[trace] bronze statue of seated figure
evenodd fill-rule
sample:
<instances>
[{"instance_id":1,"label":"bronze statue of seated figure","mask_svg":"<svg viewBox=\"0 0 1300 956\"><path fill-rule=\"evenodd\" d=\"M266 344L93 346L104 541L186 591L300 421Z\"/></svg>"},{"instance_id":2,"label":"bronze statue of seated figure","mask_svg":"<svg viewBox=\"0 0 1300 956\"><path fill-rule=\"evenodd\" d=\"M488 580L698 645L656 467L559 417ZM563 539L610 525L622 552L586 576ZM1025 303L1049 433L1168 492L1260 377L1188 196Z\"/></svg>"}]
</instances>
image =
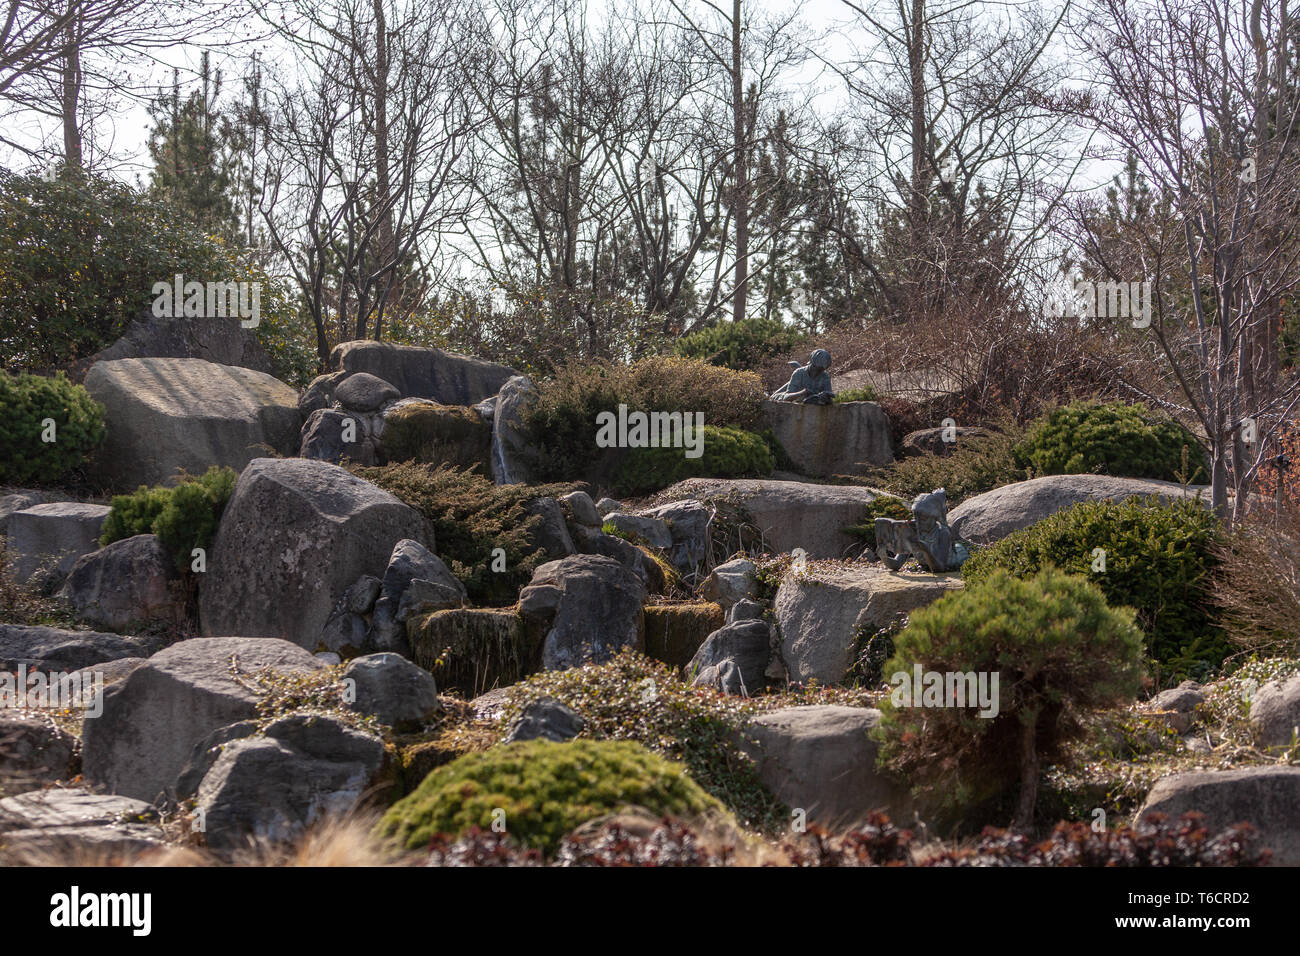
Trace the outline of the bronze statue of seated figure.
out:
<instances>
[{"instance_id":1,"label":"bronze statue of seated figure","mask_svg":"<svg viewBox=\"0 0 1300 956\"><path fill-rule=\"evenodd\" d=\"M833 400L833 393L830 376L827 371L831 362L831 354L822 348L813 352L807 365L801 367L793 362L789 363L796 368L788 383L770 395L772 401L812 404L831 404Z\"/></svg>"}]
</instances>

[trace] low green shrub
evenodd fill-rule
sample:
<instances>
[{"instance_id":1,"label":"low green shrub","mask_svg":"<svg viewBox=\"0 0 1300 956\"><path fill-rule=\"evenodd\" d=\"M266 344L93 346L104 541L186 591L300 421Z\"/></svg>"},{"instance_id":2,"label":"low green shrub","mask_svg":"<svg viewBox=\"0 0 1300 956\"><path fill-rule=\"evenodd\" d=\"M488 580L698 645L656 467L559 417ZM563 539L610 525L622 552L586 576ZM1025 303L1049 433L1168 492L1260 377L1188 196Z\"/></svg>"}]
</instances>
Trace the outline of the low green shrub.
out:
<instances>
[{"instance_id":1,"label":"low green shrub","mask_svg":"<svg viewBox=\"0 0 1300 956\"><path fill-rule=\"evenodd\" d=\"M1101 473L1118 476L1176 481L1205 482L1207 474L1204 452L1192 435L1176 422L1156 415L1144 407L1120 402L1106 403L1079 401L1051 411L1032 426L1015 451L1017 462L1037 475Z\"/></svg>"},{"instance_id":2,"label":"low green shrub","mask_svg":"<svg viewBox=\"0 0 1300 956\"><path fill-rule=\"evenodd\" d=\"M190 568L195 548L209 549L238 476L234 470L227 467L212 466L201 477L188 477L173 487L140 487L133 494L114 496L101 536L100 545L141 534L154 534L182 572Z\"/></svg>"},{"instance_id":3,"label":"low green shrub","mask_svg":"<svg viewBox=\"0 0 1300 956\"><path fill-rule=\"evenodd\" d=\"M681 765L672 763L633 742L578 740L560 743L541 740L502 745L485 752L467 754L431 772L415 791L392 806L377 825L375 833L413 851L427 847L437 835L457 836L475 827L489 832L497 822L517 842L553 855L563 837L585 822L629 806L642 807L658 815L693 817L722 811L722 806L694 783Z\"/></svg>"},{"instance_id":4,"label":"low green shrub","mask_svg":"<svg viewBox=\"0 0 1300 956\"><path fill-rule=\"evenodd\" d=\"M925 455L904 459L870 472L861 481L869 486L881 488L908 500L941 487L945 489L950 508L966 499L1004 485L1025 480L1028 476L1023 466L1017 461L1013 450L1019 438L1019 434L1010 428L987 435L964 437L949 456Z\"/></svg>"},{"instance_id":5,"label":"low green shrub","mask_svg":"<svg viewBox=\"0 0 1300 956\"><path fill-rule=\"evenodd\" d=\"M994 806L1005 810L1005 798L1020 784L1015 823L1025 828L1031 823L1042 761L1061 759L1064 743L1081 735L1088 712L1132 701L1143 683L1142 635L1130 610L1109 607L1101 590L1085 578L1049 569L1024 579L1000 570L911 614L908 626L894 638L895 652L881 672L895 688L882 704L882 765L910 780L923 804L942 815L971 821ZM982 712L967 681L962 702L951 698L958 686L945 675L984 675L993 706ZM916 673L941 675L942 685L935 689L914 686Z\"/></svg>"},{"instance_id":6,"label":"low green shrub","mask_svg":"<svg viewBox=\"0 0 1300 956\"><path fill-rule=\"evenodd\" d=\"M804 346L809 336L777 320L758 317L735 321L721 321L715 325L684 336L674 344L675 355L737 370L753 370L758 368L766 358L790 353Z\"/></svg>"},{"instance_id":7,"label":"low green shrub","mask_svg":"<svg viewBox=\"0 0 1300 956\"><path fill-rule=\"evenodd\" d=\"M755 432L762 427L761 402L767 397L757 373L739 372L690 359L656 356L630 365L574 364L561 369L554 379L538 383L538 398L526 411L522 427L535 451L534 471L541 480L555 481L584 479L599 483L613 473L626 449L600 447L597 443L599 414L606 412L617 415L622 404L631 412L703 413L706 426L737 428Z\"/></svg>"},{"instance_id":8,"label":"low green shrub","mask_svg":"<svg viewBox=\"0 0 1300 956\"><path fill-rule=\"evenodd\" d=\"M1219 562L1213 552L1221 530L1218 518L1196 501L1182 501L1168 505L1152 504L1136 497L1120 502L1084 502L1050 516L1007 537L989 548L978 549L962 567L963 578L973 584L1004 570L1022 578L1051 566L1090 577L1113 605L1132 607L1146 636L1148 652L1161 684L1189 677L1203 679L1222 664L1231 649L1215 617L1215 606L1208 589ZM1098 559L1104 554L1104 572Z\"/></svg>"},{"instance_id":9,"label":"low green shrub","mask_svg":"<svg viewBox=\"0 0 1300 956\"><path fill-rule=\"evenodd\" d=\"M689 477L765 477L773 471L775 460L770 446L763 436L736 428L705 425L703 429L702 454L699 458L686 458L683 448L666 447L626 449L613 476L613 486L617 494L634 495L659 490Z\"/></svg>"},{"instance_id":10,"label":"low green shrub","mask_svg":"<svg viewBox=\"0 0 1300 956\"><path fill-rule=\"evenodd\" d=\"M530 581L533 570L547 559L531 539L540 519L527 513L528 502L541 497L557 497L574 489L571 485L497 485L488 477L446 465L432 466L410 462L379 467L352 466L352 472L389 492L424 515L432 525L438 554L466 587L470 599L476 604L503 605L514 604L520 589ZM492 571L493 551L499 547L505 551L505 571Z\"/></svg>"},{"instance_id":11,"label":"low green shrub","mask_svg":"<svg viewBox=\"0 0 1300 956\"><path fill-rule=\"evenodd\" d=\"M83 466L87 457L104 438L104 408L92 399L85 389L68 381L62 374L50 377L22 373L15 375L0 371L0 484L25 485L53 485Z\"/></svg>"},{"instance_id":12,"label":"low green shrub","mask_svg":"<svg viewBox=\"0 0 1300 956\"><path fill-rule=\"evenodd\" d=\"M759 781L753 767L740 749L737 731L759 710L765 698L746 699L696 690L678 676L674 668L627 650L605 664L535 674L510 690L502 721L509 722L529 701L552 696L580 714L585 722L582 738L633 740L668 758L684 763L695 781L725 805L746 825L771 830L788 824L788 811Z\"/></svg>"}]
</instances>

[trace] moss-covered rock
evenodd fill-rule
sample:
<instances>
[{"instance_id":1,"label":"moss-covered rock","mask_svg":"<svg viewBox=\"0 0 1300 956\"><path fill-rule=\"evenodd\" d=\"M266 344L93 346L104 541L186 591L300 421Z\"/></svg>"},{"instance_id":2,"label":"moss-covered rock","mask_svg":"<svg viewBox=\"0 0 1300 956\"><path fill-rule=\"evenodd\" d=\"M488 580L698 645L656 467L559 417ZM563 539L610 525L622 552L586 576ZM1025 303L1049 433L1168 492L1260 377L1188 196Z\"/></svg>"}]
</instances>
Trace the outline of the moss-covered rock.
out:
<instances>
[{"instance_id":1,"label":"moss-covered rock","mask_svg":"<svg viewBox=\"0 0 1300 956\"><path fill-rule=\"evenodd\" d=\"M490 474L491 427L472 407L444 405L431 401L413 401L393 407L386 415L382 441L384 454L390 462L414 461L426 464L448 464L467 469L475 468L483 475Z\"/></svg>"},{"instance_id":2,"label":"moss-covered rock","mask_svg":"<svg viewBox=\"0 0 1300 956\"><path fill-rule=\"evenodd\" d=\"M472 828L503 830L522 844L553 854L563 837L582 823L629 806L643 807L655 814L688 817L722 812L722 806L691 780L683 766L657 756L634 742L577 740L561 743L537 740L498 746L487 752L466 755L430 773L416 791L391 807L376 827L376 833L414 851L425 847L438 834L458 835Z\"/></svg>"},{"instance_id":3,"label":"moss-covered rock","mask_svg":"<svg viewBox=\"0 0 1300 956\"><path fill-rule=\"evenodd\" d=\"M407 636L415 663L432 673L441 690L454 689L472 697L492 687L512 684L537 670L540 665L542 634L538 629L528 627L513 608L498 609L455 609L439 611L407 620Z\"/></svg>"},{"instance_id":4,"label":"moss-covered rock","mask_svg":"<svg viewBox=\"0 0 1300 956\"><path fill-rule=\"evenodd\" d=\"M678 604L647 605L644 610L645 630L645 652L647 656L675 667L685 667L710 633L722 627L725 622L725 613L719 604L711 602L693 602Z\"/></svg>"}]
</instances>

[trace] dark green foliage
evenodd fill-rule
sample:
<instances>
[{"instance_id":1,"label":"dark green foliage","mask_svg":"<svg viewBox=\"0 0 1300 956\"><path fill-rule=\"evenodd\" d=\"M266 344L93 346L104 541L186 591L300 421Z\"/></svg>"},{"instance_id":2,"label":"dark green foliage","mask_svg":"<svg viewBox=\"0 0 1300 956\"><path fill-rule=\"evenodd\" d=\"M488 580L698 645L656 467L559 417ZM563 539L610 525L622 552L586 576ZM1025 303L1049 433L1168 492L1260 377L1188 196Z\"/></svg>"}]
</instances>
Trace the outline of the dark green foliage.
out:
<instances>
[{"instance_id":1,"label":"dark green foliage","mask_svg":"<svg viewBox=\"0 0 1300 956\"><path fill-rule=\"evenodd\" d=\"M983 581L1002 569L1023 578L1050 566L1089 577L1099 586L1112 605L1132 607L1146 636L1147 653L1154 661L1161 684L1191 676L1201 680L1222 663L1230 649L1223 632L1215 621L1213 600L1206 591L1218 562L1212 551L1220 530L1219 520L1194 500L1159 506L1134 497L1123 502L1083 502L1014 533L989 548L977 550L962 567L963 578L972 583ZM1098 547L1105 552L1105 572L1092 571Z\"/></svg>"},{"instance_id":2,"label":"dark green foliage","mask_svg":"<svg viewBox=\"0 0 1300 956\"><path fill-rule=\"evenodd\" d=\"M721 321L715 325L684 336L674 344L674 353L680 356L738 370L757 369L766 358L790 353L804 346L808 336L775 319L752 318L739 321Z\"/></svg>"},{"instance_id":3,"label":"dark green foliage","mask_svg":"<svg viewBox=\"0 0 1300 956\"><path fill-rule=\"evenodd\" d=\"M874 551L877 545L874 523L877 518L888 518L896 520L909 520L912 516L908 503L900 498L887 495L882 495L873 499L865 507L863 520L860 524L847 526L844 530L863 539L869 551Z\"/></svg>"},{"instance_id":4,"label":"dark green foliage","mask_svg":"<svg viewBox=\"0 0 1300 956\"><path fill-rule=\"evenodd\" d=\"M955 450L948 456L925 455L901 460L868 473L861 481L867 485L881 488L908 500L941 487L945 489L950 508L966 499L1009 483L1025 480L1027 476L1023 466L1017 462L1013 450L1018 438L1013 431L961 438Z\"/></svg>"},{"instance_id":5,"label":"dark green foliage","mask_svg":"<svg viewBox=\"0 0 1300 956\"><path fill-rule=\"evenodd\" d=\"M523 426L538 454L533 466L542 480L606 480L617 466L624 449L598 447L598 417L603 411L617 415L621 403L630 411L703 414L706 425L757 430L762 422L761 403L766 396L757 374L715 367L699 361L661 356L643 360L633 365L576 364L563 368L552 381L539 383L539 397L526 414Z\"/></svg>"},{"instance_id":6,"label":"dark green foliage","mask_svg":"<svg viewBox=\"0 0 1300 956\"><path fill-rule=\"evenodd\" d=\"M182 572L190 568L194 548L209 549L238 476L233 469L213 466L201 476L184 480L173 487L140 487L135 493L115 496L101 536L101 545L140 534L154 534Z\"/></svg>"},{"instance_id":7,"label":"dark green foliage","mask_svg":"<svg viewBox=\"0 0 1300 956\"><path fill-rule=\"evenodd\" d=\"M774 468L774 457L767 441L762 436L736 428L707 426L703 430L703 454L697 458L686 458L683 448L664 447L626 449L613 478L613 487L618 494L633 495L656 491L689 477L766 477Z\"/></svg>"},{"instance_id":8,"label":"dark green foliage","mask_svg":"<svg viewBox=\"0 0 1300 956\"><path fill-rule=\"evenodd\" d=\"M432 771L415 791L391 807L376 827L376 834L412 850L425 848L440 834L457 836L474 827L489 831L498 819L515 841L553 855L564 836L585 822L629 806L643 807L658 815L694 817L721 811L721 806L694 783L681 765L672 763L633 742L578 740L561 743L535 740L499 746L485 752L468 754Z\"/></svg>"},{"instance_id":9,"label":"dark green foliage","mask_svg":"<svg viewBox=\"0 0 1300 956\"><path fill-rule=\"evenodd\" d=\"M1103 403L1080 401L1053 410L1033 425L1015 451L1017 462L1038 475L1099 473L1119 476L1177 481L1202 482L1206 480L1205 456L1195 439L1178 423L1157 416L1144 407L1122 403Z\"/></svg>"},{"instance_id":10,"label":"dark green foliage","mask_svg":"<svg viewBox=\"0 0 1300 956\"><path fill-rule=\"evenodd\" d=\"M0 370L0 484L27 485L51 485L82 466L88 454L102 441L105 432L103 407L92 399L85 389L70 382L61 374L52 378L26 374L11 375ZM45 441L48 419L53 421L52 441Z\"/></svg>"},{"instance_id":11,"label":"dark green foliage","mask_svg":"<svg viewBox=\"0 0 1300 956\"><path fill-rule=\"evenodd\" d=\"M406 463L377 467L352 467L354 473L372 482L422 513L431 523L439 556L447 563L453 574L465 584L470 599L476 604L505 605L514 603L521 588L531 579L533 570L547 559L534 545L531 536L540 520L526 513L526 504L539 497L556 497L574 489L568 485L495 485L489 477L451 467ZM494 572L491 568L493 549L500 547L506 552L506 571Z\"/></svg>"},{"instance_id":12,"label":"dark green foliage","mask_svg":"<svg viewBox=\"0 0 1300 956\"><path fill-rule=\"evenodd\" d=\"M280 283L271 281L264 271L241 260L234 249L207 235L180 210L108 178L67 175L49 179L0 171L0 353L7 368L44 369L61 367L95 353L121 336L130 322L153 304L153 284L180 274L188 281L259 281L263 284L257 335L271 353L277 374L294 378L301 373L302 348L289 340L286 329L300 327L293 301Z\"/></svg>"},{"instance_id":13,"label":"dark green foliage","mask_svg":"<svg viewBox=\"0 0 1300 956\"><path fill-rule=\"evenodd\" d=\"M1133 700L1142 682L1142 636L1130 610L1110 607L1100 589L1083 577L1048 570L1024 579L1000 571L911 613L908 626L895 637L896 653L883 667L884 678L896 687L882 704L883 763L910 780L924 803L941 812L959 815L998 800L1021 779L1024 727L1033 728L1033 745L1039 760L1060 759L1062 744L1082 732L1085 713ZM977 706L912 706L899 692L898 672L912 679L917 664L922 672L998 674L996 716L981 717ZM912 703L922 690L914 688Z\"/></svg>"}]
</instances>

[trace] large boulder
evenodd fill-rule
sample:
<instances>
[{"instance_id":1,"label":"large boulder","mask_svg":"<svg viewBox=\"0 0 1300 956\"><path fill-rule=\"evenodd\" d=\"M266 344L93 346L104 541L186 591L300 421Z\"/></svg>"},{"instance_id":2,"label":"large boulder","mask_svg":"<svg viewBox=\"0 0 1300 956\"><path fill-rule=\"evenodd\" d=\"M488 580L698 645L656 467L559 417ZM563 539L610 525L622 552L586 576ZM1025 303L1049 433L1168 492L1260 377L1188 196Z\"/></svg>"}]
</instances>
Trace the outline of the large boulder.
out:
<instances>
[{"instance_id":1,"label":"large boulder","mask_svg":"<svg viewBox=\"0 0 1300 956\"><path fill-rule=\"evenodd\" d=\"M143 624L155 622L176 623L182 620L185 610L183 597L174 586L177 576L175 565L155 535L147 534L118 540L99 550L81 557L73 567L62 588L61 595L69 604L78 620L117 631L123 631L133 624Z\"/></svg>"},{"instance_id":2,"label":"large boulder","mask_svg":"<svg viewBox=\"0 0 1300 956\"><path fill-rule=\"evenodd\" d=\"M157 317L151 309L145 309L127 328L123 336L89 360L83 367L88 367L95 362L137 358L172 358L195 359L217 364L244 368L268 374L272 372L272 363L252 328L244 328L238 318L216 317Z\"/></svg>"},{"instance_id":3,"label":"large boulder","mask_svg":"<svg viewBox=\"0 0 1300 956\"><path fill-rule=\"evenodd\" d=\"M815 705L780 709L757 716L740 731L742 747L754 761L759 778L784 803L794 810L805 810L808 820L829 827L847 826L860 821L873 810L888 809L897 817L903 806L903 795L875 769L878 745L871 735L881 718L879 710L831 705Z\"/></svg>"},{"instance_id":4,"label":"large boulder","mask_svg":"<svg viewBox=\"0 0 1300 956\"><path fill-rule=\"evenodd\" d=\"M324 462L299 459L256 459L243 471L222 517L199 594L202 633L281 637L315 650L337 598L364 574L382 576L396 543L406 538L432 543L422 516L392 495L338 467Z\"/></svg>"},{"instance_id":5,"label":"large boulder","mask_svg":"<svg viewBox=\"0 0 1300 956\"><path fill-rule=\"evenodd\" d=\"M219 727L256 717L259 694L249 676L264 668L286 673L309 674L327 666L303 649L288 642L269 638L222 637L188 639L161 651L123 680L105 689L101 695L102 715L83 722L83 773L87 781L114 793L152 802L171 787L199 741Z\"/></svg>"},{"instance_id":6,"label":"large boulder","mask_svg":"<svg viewBox=\"0 0 1300 956\"><path fill-rule=\"evenodd\" d=\"M811 565L805 573L787 573L778 589L773 606L781 637L781 652L791 680L801 682L815 679L823 685L842 681L853 662L856 642L895 622L898 617L963 587L959 574L895 573L874 565L828 566Z\"/></svg>"},{"instance_id":7,"label":"large boulder","mask_svg":"<svg viewBox=\"0 0 1300 956\"><path fill-rule=\"evenodd\" d=\"M528 483L531 479L529 461L534 453L523 427L524 414L537 397L537 389L527 376L513 376L504 383L497 398L494 411L491 442L491 473L496 484Z\"/></svg>"},{"instance_id":8,"label":"large boulder","mask_svg":"<svg viewBox=\"0 0 1300 956\"><path fill-rule=\"evenodd\" d=\"M873 468L893 462L889 421L881 406L874 402L852 402L824 405L766 401L763 405L764 413L777 441L799 473L816 477L863 474Z\"/></svg>"},{"instance_id":9,"label":"large boulder","mask_svg":"<svg viewBox=\"0 0 1300 956\"><path fill-rule=\"evenodd\" d=\"M61 582L81 557L98 549L101 532L110 511L110 506L70 502L56 502L36 505L13 513L9 519L7 542L11 571L15 581L50 588Z\"/></svg>"},{"instance_id":10,"label":"large boulder","mask_svg":"<svg viewBox=\"0 0 1300 956\"><path fill-rule=\"evenodd\" d=\"M1118 501L1135 495L1154 504L1164 503L1200 496L1209 506L1209 496L1202 487L1155 480L1081 474L1048 476L1006 485L966 500L949 512L949 524L959 536L978 545L992 544L1014 532L1082 502L1103 500Z\"/></svg>"},{"instance_id":11,"label":"large boulder","mask_svg":"<svg viewBox=\"0 0 1300 956\"><path fill-rule=\"evenodd\" d=\"M1273 865L1300 866L1300 766L1259 766L1227 771L1193 772L1175 774L1161 778L1150 791L1138 815L1140 821L1158 812L1174 819L1191 810L1203 814L1211 833L1239 823L1250 823L1260 832L1260 845L1272 851Z\"/></svg>"},{"instance_id":12,"label":"large boulder","mask_svg":"<svg viewBox=\"0 0 1300 956\"><path fill-rule=\"evenodd\" d=\"M301 421L296 390L265 373L188 358L119 359L95 364L87 375L84 387L106 408L107 434L100 458L105 475L116 487L129 488L173 482L180 470L199 475L215 464L240 470L269 447L279 454L293 454L298 450Z\"/></svg>"},{"instance_id":13,"label":"large boulder","mask_svg":"<svg viewBox=\"0 0 1300 956\"><path fill-rule=\"evenodd\" d=\"M366 372L390 384L404 397L430 398L443 404L472 406L497 393L515 373L505 366L431 348L393 345L374 341L351 341L335 346L329 361L334 368L351 373Z\"/></svg>"},{"instance_id":14,"label":"large boulder","mask_svg":"<svg viewBox=\"0 0 1300 956\"><path fill-rule=\"evenodd\" d=\"M230 741L221 750L197 788L197 808L202 814L207 847L225 853L291 840L321 818L342 816L355 808L375 778L385 755L381 738L350 728L334 718L316 715L293 715L276 720L261 734Z\"/></svg>"},{"instance_id":15,"label":"large boulder","mask_svg":"<svg viewBox=\"0 0 1300 956\"><path fill-rule=\"evenodd\" d=\"M1259 737L1261 745L1268 748L1289 746L1294 738L1300 737L1300 674L1283 681L1271 681L1259 687L1251 702L1249 717Z\"/></svg>"},{"instance_id":16,"label":"large boulder","mask_svg":"<svg viewBox=\"0 0 1300 956\"><path fill-rule=\"evenodd\" d=\"M771 553L782 553L801 548L812 558L840 558L861 547L861 540L842 529L864 521L866 505L882 493L864 487L814 484L801 482L759 479L721 479L691 478L678 483L665 490L660 497L671 500L694 499L707 505L717 503L722 514L740 507L756 531L761 532L763 549Z\"/></svg>"},{"instance_id":17,"label":"large boulder","mask_svg":"<svg viewBox=\"0 0 1300 956\"><path fill-rule=\"evenodd\" d=\"M603 663L625 647L643 650L644 630L642 606L647 596L645 584L636 574L613 559L598 555L577 555L540 565L520 596L520 614L543 625L546 630L542 651L542 667L548 670L561 670L587 663Z\"/></svg>"},{"instance_id":18,"label":"large boulder","mask_svg":"<svg viewBox=\"0 0 1300 956\"><path fill-rule=\"evenodd\" d=\"M0 671L15 671L21 666L44 673L75 671L122 659L147 656L152 650L144 641L111 633L61 629L52 627L0 624Z\"/></svg>"}]
</instances>

